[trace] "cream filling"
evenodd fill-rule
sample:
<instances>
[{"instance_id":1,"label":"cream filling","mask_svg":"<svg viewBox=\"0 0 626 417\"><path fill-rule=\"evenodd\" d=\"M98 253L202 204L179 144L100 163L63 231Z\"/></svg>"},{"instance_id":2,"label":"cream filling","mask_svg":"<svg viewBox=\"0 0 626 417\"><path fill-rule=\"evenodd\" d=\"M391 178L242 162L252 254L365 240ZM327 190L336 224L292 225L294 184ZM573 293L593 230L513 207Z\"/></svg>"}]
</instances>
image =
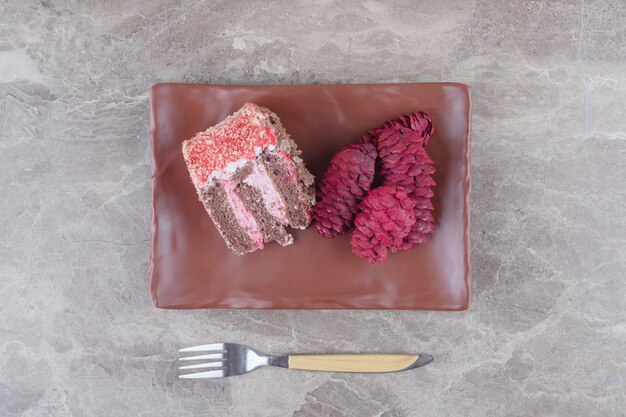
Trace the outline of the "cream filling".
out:
<instances>
[{"instance_id":1,"label":"cream filling","mask_svg":"<svg viewBox=\"0 0 626 417\"><path fill-rule=\"evenodd\" d=\"M287 211L285 202L277 190L264 165L260 163L253 164L253 172L243 180L244 183L257 189L261 194L265 206L270 214L280 220L283 225L288 225L287 215Z\"/></svg>"},{"instance_id":2,"label":"cream filling","mask_svg":"<svg viewBox=\"0 0 626 417\"><path fill-rule=\"evenodd\" d=\"M223 177L222 181L227 199L232 208L234 214L241 227L249 234L252 244L258 249L262 249L264 246L264 238L261 230L253 215L235 191L236 183L230 179Z\"/></svg>"}]
</instances>

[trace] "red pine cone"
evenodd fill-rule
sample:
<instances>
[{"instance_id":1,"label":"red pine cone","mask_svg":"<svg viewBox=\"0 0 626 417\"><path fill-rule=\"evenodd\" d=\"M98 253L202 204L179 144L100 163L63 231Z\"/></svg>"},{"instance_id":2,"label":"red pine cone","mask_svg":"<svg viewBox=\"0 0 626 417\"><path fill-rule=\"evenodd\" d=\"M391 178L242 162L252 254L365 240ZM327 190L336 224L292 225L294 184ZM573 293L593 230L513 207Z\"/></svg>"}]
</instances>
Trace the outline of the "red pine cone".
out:
<instances>
[{"instance_id":1,"label":"red pine cone","mask_svg":"<svg viewBox=\"0 0 626 417\"><path fill-rule=\"evenodd\" d=\"M383 184L403 187L415 204L415 212L416 222L402 244L394 249L405 251L415 244L426 242L428 234L435 232L434 218L432 214L433 206L430 199L433 195L432 187L436 185L432 177L435 171L434 164L422 145L423 137L416 132L405 127L396 125L381 131L377 139L380 161L380 171L383 178Z\"/></svg>"},{"instance_id":2,"label":"red pine cone","mask_svg":"<svg viewBox=\"0 0 626 417\"><path fill-rule=\"evenodd\" d=\"M404 187L407 193L411 194L416 193L420 196L431 197L433 192L429 189L417 189L421 187L430 187L435 185L434 181L431 176L435 171L432 160L420 143L420 137L412 130L405 128L392 128L382 132L378 138L378 146L380 161L380 171L384 184L390 184Z\"/></svg>"},{"instance_id":3,"label":"red pine cone","mask_svg":"<svg viewBox=\"0 0 626 417\"><path fill-rule=\"evenodd\" d=\"M420 111L397 117L384 123L384 125L370 131L362 137L361 141L364 143L372 143L376 145L378 136L385 130L395 128L408 128L414 131L419 137L420 144L423 146L427 145L434 132L434 126L432 120L428 114L422 111Z\"/></svg>"},{"instance_id":4,"label":"red pine cone","mask_svg":"<svg viewBox=\"0 0 626 417\"><path fill-rule=\"evenodd\" d=\"M351 227L354 217L359 211L358 205L369 191L374 178L377 152L375 146L371 144L352 144L345 147L334 156L321 181L318 194L319 201L313 208L313 216L317 221L316 227L321 235L328 238L333 238L346 232Z\"/></svg>"},{"instance_id":5,"label":"red pine cone","mask_svg":"<svg viewBox=\"0 0 626 417\"><path fill-rule=\"evenodd\" d=\"M415 207L414 211L416 219L416 223L412 227L410 232L404 239L401 245L397 246L397 250L402 251L406 251L416 244L425 243L429 234L432 234L435 230L434 218L431 212L433 208L430 198L410 196L415 203Z\"/></svg>"},{"instance_id":6,"label":"red pine cone","mask_svg":"<svg viewBox=\"0 0 626 417\"><path fill-rule=\"evenodd\" d=\"M352 250L359 257L368 259L370 263L382 262L386 259L388 248L395 252L402 246L405 238L415 223L414 202L407 194L402 187L383 185L370 191L359 207L362 211L355 217L355 224L356 228L352 234L351 239Z\"/></svg>"}]
</instances>

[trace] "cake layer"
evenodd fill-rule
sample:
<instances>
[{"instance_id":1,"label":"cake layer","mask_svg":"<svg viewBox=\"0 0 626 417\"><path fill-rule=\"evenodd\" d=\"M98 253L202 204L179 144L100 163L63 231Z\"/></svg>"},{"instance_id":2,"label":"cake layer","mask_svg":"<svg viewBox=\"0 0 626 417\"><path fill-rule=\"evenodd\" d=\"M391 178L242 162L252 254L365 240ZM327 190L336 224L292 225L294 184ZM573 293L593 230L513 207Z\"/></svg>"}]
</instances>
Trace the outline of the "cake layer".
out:
<instances>
[{"instance_id":1,"label":"cake layer","mask_svg":"<svg viewBox=\"0 0 626 417\"><path fill-rule=\"evenodd\" d=\"M222 183L216 182L202 192L202 201L205 208L211 217L217 229L229 248L238 254L244 254L256 250L259 245L254 243L248 231L243 228L233 209L233 206Z\"/></svg>"}]
</instances>

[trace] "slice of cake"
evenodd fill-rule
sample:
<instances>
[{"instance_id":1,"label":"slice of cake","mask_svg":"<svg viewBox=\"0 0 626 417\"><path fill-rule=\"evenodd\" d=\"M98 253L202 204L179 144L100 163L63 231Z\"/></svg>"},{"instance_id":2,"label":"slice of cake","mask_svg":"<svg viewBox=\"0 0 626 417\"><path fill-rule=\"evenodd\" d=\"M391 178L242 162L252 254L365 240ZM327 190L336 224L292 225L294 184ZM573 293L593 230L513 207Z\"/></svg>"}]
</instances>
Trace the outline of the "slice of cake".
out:
<instances>
[{"instance_id":1,"label":"slice of cake","mask_svg":"<svg viewBox=\"0 0 626 417\"><path fill-rule=\"evenodd\" d=\"M284 246L293 243L293 238L284 227L305 229L311 221L311 209L315 201L314 177L306 168L295 143L289 137L276 114L267 109L247 102L241 109L216 125L183 142L183 155L199 197L228 247L239 255L262 249L266 242L275 241Z\"/></svg>"}]
</instances>

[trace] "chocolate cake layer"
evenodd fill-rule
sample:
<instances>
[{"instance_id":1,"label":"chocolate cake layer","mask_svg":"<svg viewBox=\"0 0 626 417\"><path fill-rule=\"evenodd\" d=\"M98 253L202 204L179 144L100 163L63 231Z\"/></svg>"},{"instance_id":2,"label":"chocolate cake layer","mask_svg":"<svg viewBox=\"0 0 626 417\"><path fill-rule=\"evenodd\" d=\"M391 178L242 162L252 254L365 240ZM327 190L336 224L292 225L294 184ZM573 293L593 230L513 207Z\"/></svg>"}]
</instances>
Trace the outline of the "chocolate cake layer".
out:
<instances>
[{"instance_id":1,"label":"chocolate cake layer","mask_svg":"<svg viewBox=\"0 0 626 417\"><path fill-rule=\"evenodd\" d=\"M238 254L243 254L256 250L247 231L242 228L234 213L231 205L228 200L224 186L221 182L217 181L214 184L206 188L201 197L204 205L211 217L217 229L229 248Z\"/></svg>"}]
</instances>

